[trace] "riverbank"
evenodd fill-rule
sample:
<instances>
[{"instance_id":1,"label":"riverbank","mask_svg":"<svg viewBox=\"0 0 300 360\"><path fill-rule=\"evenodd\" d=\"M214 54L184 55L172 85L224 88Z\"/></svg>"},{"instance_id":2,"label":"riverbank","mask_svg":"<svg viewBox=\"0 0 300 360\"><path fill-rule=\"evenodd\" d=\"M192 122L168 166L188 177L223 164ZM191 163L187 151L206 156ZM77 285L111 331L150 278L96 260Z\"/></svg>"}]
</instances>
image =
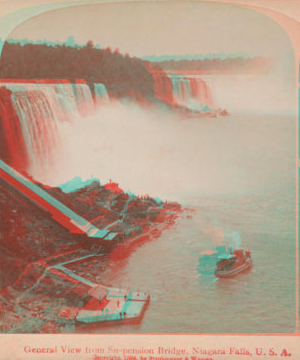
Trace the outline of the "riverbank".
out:
<instances>
[{"instance_id":1,"label":"riverbank","mask_svg":"<svg viewBox=\"0 0 300 360\"><path fill-rule=\"evenodd\" d=\"M136 247L160 235L165 228L171 226L181 210L180 205L173 203L162 203L147 196L142 198L132 195L125 194L118 186L102 186L97 180L83 188L67 194L58 188L46 188L41 184L37 184L71 209L99 228L106 228L121 235L116 243L104 253L100 253L88 245L87 241L81 235L71 234L48 215L10 186L1 180L0 184L2 213L1 218L2 231L1 248L2 277L1 282L2 293L1 300L1 307L4 314L2 332L25 332L56 332L67 331L66 327L74 326L75 320L62 319L58 314L62 308L68 306L75 307L87 305L91 297L85 298L79 289L84 285L80 279L84 279L88 282L107 285L98 270L93 265L101 263L104 267L113 258L116 262L129 256ZM75 276L73 283L68 276L63 276L54 271L49 271L49 266L53 267L63 264L65 268Z\"/></svg>"}]
</instances>

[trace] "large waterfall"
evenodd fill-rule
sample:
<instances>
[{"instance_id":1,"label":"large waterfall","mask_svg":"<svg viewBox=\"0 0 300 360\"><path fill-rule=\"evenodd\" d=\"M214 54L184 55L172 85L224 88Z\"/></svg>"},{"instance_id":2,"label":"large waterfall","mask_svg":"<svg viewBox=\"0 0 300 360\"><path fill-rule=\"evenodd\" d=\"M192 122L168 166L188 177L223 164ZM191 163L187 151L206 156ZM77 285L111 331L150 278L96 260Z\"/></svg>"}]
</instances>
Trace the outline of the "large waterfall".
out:
<instances>
[{"instance_id":1,"label":"large waterfall","mask_svg":"<svg viewBox=\"0 0 300 360\"><path fill-rule=\"evenodd\" d=\"M48 168L51 164L52 158L51 154L53 147L55 147L60 140L58 129L59 123L59 117L53 106L53 99L49 91L45 92L40 90L29 90L25 91L18 91L11 93L12 101L20 122L22 134L20 134L24 139L27 153L30 154L30 160L32 165L39 168L42 171L44 167Z\"/></svg>"},{"instance_id":2,"label":"large waterfall","mask_svg":"<svg viewBox=\"0 0 300 360\"><path fill-rule=\"evenodd\" d=\"M60 143L64 141L62 137L65 122L79 121L85 117L92 114L95 109L94 103L90 88L87 84L80 82L73 84L66 81L47 83L44 81L36 81L32 83L0 82L0 105L1 137L4 144L1 148L2 157L13 166L16 166L19 170L28 171L32 176L40 178L43 171L54 165L56 161L53 149L58 147ZM108 97L105 86L101 84L105 90L107 99Z\"/></svg>"},{"instance_id":3,"label":"large waterfall","mask_svg":"<svg viewBox=\"0 0 300 360\"><path fill-rule=\"evenodd\" d=\"M213 101L210 87L200 76L196 75L168 74L162 72L153 73L154 82L155 84L154 89L156 97L161 100L175 105L179 105L194 110L207 111L213 108Z\"/></svg>"}]
</instances>

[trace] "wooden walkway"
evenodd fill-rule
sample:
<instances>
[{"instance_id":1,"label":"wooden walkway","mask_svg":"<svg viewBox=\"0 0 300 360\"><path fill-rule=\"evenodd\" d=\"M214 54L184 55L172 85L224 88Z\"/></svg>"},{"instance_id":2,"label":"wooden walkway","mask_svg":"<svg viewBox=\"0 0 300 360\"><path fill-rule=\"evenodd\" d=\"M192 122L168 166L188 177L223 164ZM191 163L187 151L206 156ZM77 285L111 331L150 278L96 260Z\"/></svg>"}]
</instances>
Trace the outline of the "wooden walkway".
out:
<instances>
[{"instance_id":1,"label":"wooden walkway","mask_svg":"<svg viewBox=\"0 0 300 360\"><path fill-rule=\"evenodd\" d=\"M77 214L38 186L5 163L0 159L0 177L40 207L48 212L52 215L52 218L62 225L72 233L85 234L89 238L98 238L104 240L111 241L118 234L110 232L108 228L114 224L109 224L107 228L101 229L98 228Z\"/></svg>"}]
</instances>

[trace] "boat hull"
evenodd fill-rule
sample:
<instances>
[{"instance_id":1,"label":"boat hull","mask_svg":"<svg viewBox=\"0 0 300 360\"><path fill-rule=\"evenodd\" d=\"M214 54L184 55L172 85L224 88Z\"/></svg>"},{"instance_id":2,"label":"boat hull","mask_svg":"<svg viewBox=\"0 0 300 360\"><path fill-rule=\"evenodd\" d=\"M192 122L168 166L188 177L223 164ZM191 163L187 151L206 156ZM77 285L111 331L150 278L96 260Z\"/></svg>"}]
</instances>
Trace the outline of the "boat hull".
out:
<instances>
[{"instance_id":1,"label":"boat hull","mask_svg":"<svg viewBox=\"0 0 300 360\"><path fill-rule=\"evenodd\" d=\"M227 270L216 270L215 272L215 276L221 278L225 278L232 277L251 268L253 265L253 261L251 260L248 261L235 268Z\"/></svg>"}]
</instances>

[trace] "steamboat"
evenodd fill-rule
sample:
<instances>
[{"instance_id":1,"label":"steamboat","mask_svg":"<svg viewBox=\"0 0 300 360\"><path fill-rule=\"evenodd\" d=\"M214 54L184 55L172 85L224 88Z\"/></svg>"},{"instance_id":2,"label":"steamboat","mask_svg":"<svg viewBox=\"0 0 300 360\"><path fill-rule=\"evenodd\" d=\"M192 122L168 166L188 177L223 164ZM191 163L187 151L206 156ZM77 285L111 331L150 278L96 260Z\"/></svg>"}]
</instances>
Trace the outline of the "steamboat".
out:
<instances>
[{"instance_id":1,"label":"steamboat","mask_svg":"<svg viewBox=\"0 0 300 360\"><path fill-rule=\"evenodd\" d=\"M233 248L224 246L217 246L215 250L206 250L200 253L199 262L197 269L198 273L201 274L214 275L219 278L233 277L234 276L249 269L253 266L253 262L250 251L245 251L241 249L234 250Z\"/></svg>"}]
</instances>

